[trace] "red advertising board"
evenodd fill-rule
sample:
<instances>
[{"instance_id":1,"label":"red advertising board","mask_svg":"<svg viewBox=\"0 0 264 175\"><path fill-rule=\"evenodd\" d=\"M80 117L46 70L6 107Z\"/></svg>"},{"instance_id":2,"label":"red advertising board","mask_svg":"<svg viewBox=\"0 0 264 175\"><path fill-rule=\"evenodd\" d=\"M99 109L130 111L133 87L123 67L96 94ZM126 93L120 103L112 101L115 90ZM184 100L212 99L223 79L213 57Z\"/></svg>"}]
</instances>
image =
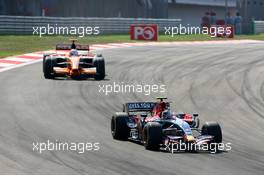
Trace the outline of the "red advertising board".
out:
<instances>
[{"instance_id":1,"label":"red advertising board","mask_svg":"<svg viewBox=\"0 0 264 175\"><path fill-rule=\"evenodd\" d=\"M131 40L144 40L157 41L158 39L158 25L154 24L153 25L147 24L149 25L144 24L141 24L137 25L131 25L130 28L130 34Z\"/></svg>"}]
</instances>

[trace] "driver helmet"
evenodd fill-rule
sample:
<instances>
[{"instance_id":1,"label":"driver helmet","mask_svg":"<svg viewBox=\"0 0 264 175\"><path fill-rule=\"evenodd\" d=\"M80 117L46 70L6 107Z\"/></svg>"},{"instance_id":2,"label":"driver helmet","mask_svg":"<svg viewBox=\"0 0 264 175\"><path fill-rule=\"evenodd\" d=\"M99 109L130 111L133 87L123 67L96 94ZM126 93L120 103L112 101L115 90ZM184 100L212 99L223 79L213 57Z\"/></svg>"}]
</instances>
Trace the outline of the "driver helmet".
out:
<instances>
[{"instance_id":1,"label":"driver helmet","mask_svg":"<svg viewBox=\"0 0 264 175\"><path fill-rule=\"evenodd\" d=\"M76 49L72 49L70 52L70 55L73 56L78 56L78 51Z\"/></svg>"},{"instance_id":2,"label":"driver helmet","mask_svg":"<svg viewBox=\"0 0 264 175\"><path fill-rule=\"evenodd\" d=\"M185 115L185 113L184 112L180 112L177 114L178 118L183 119Z\"/></svg>"},{"instance_id":3,"label":"driver helmet","mask_svg":"<svg viewBox=\"0 0 264 175\"><path fill-rule=\"evenodd\" d=\"M164 112L163 110L162 117L164 119L168 119L172 118L172 115L170 111L169 110L165 110Z\"/></svg>"}]
</instances>

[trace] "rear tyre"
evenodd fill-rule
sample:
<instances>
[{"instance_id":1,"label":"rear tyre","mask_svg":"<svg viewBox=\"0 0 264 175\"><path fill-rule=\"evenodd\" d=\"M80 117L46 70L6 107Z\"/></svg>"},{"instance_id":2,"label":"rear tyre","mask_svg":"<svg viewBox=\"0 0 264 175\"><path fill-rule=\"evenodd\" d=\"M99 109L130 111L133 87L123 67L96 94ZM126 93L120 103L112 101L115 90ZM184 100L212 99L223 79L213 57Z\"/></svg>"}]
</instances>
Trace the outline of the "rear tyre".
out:
<instances>
[{"instance_id":1,"label":"rear tyre","mask_svg":"<svg viewBox=\"0 0 264 175\"><path fill-rule=\"evenodd\" d=\"M56 60L51 58L52 57L46 57L44 60L43 67L44 73L44 77L47 79L54 79L55 75L54 77L54 72L53 68L55 65Z\"/></svg>"},{"instance_id":2,"label":"rear tyre","mask_svg":"<svg viewBox=\"0 0 264 175\"><path fill-rule=\"evenodd\" d=\"M127 140L129 136L129 129L127 125L128 117L127 113L121 112L117 112L113 117L112 115L111 124L111 132L114 139L119 140Z\"/></svg>"},{"instance_id":3,"label":"rear tyre","mask_svg":"<svg viewBox=\"0 0 264 175\"><path fill-rule=\"evenodd\" d=\"M143 133L143 137L144 145L147 150L159 150L160 146L160 145L162 142L162 127L160 123L154 122L149 122L144 126Z\"/></svg>"},{"instance_id":4,"label":"rear tyre","mask_svg":"<svg viewBox=\"0 0 264 175\"><path fill-rule=\"evenodd\" d=\"M102 57L96 57L94 60L94 65L96 68L96 74L94 78L96 79L94 80L103 80L105 77L105 65L104 58Z\"/></svg>"}]
</instances>

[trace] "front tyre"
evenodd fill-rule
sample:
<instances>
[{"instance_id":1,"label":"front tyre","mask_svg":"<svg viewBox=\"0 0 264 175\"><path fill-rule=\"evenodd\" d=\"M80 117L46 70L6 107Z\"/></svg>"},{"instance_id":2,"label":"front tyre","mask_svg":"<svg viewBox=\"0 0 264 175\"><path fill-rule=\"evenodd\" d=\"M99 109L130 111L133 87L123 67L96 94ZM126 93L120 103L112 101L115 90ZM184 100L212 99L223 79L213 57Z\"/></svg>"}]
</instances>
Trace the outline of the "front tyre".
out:
<instances>
[{"instance_id":1,"label":"front tyre","mask_svg":"<svg viewBox=\"0 0 264 175\"><path fill-rule=\"evenodd\" d=\"M105 65L104 58L102 57L96 57L93 61L94 65L96 68L96 74L94 78L96 79L94 80L103 80L105 77Z\"/></svg>"},{"instance_id":2,"label":"front tyre","mask_svg":"<svg viewBox=\"0 0 264 175\"><path fill-rule=\"evenodd\" d=\"M162 142L162 127L160 123L156 122L149 122L144 126L143 133L143 137L144 145L147 150L159 150L160 146L160 145Z\"/></svg>"},{"instance_id":3,"label":"front tyre","mask_svg":"<svg viewBox=\"0 0 264 175\"><path fill-rule=\"evenodd\" d=\"M222 133L221 128L219 124L215 122L205 122L205 123L202 128L202 135L210 135L214 137L213 139L213 143L221 143L222 141Z\"/></svg>"},{"instance_id":4,"label":"front tyre","mask_svg":"<svg viewBox=\"0 0 264 175\"><path fill-rule=\"evenodd\" d=\"M57 60L55 60L50 57L46 57L44 60L43 67L44 77L47 79L54 79L54 72L53 68L55 64L55 61Z\"/></svg>"}]
</instances>

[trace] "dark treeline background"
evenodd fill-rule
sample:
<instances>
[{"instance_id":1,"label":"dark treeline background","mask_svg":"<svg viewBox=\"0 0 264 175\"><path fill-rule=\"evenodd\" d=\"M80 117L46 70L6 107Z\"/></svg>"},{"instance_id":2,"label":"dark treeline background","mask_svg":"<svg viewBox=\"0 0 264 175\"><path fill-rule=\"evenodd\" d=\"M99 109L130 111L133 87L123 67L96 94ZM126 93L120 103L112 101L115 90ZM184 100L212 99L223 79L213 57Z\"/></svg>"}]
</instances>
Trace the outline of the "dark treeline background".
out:
<instances>
[{"instance_id":1,"label":"dark treeline background","mask_svg":"<svg viewBox=\"0 0 264 175\"><path fill-rule=\"evenodd\" d=\"M71 17L115 17L138 18L168 18L168 5L167 0L0 0L0 15L7 15L30 16L41 16L44 8L46 16Z\"/></svg>"}]
</instances>

